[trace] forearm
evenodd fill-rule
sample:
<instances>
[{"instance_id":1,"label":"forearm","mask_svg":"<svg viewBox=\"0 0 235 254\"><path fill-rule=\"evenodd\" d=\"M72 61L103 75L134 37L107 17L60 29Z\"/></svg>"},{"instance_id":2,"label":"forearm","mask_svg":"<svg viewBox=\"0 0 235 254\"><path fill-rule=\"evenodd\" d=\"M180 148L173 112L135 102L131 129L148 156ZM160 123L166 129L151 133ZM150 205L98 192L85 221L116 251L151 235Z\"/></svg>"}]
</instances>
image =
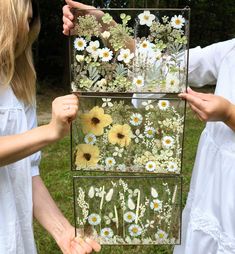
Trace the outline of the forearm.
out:
<instances>
[{"instance_id":1,"label":"forearm","mask_svg":"<svg viewBox=\"0 0 235 254\"><path fill-rule=\"evenodd\" d=\"M45 125L31 130L24 133L10 136L0 136L0 166L3 166L12 163L30 155L38 151L45 146L57 140L57 138L50 127L50 125Z\"/></svg>"},{"instance_id":2,"label":"forearm","mask_svg":"<svg viewBox=\"0 0 235 254\"><path fill-rule=\"evenodd\" d=\"M231 104L228 116L226 120L223 122L234 131L235 131L235 105L233 104Z\"/></svg>"},{"instance_id":3,"label":"forearm","mask_svg":"<svg viewBox=\"0 0 235 254\"><path fill-rule=\"evenodd\" d=\"M70 231L72 227L70 224L60 211L59 209L50 195L50 194L44 184L40 176L35 176L37 177L33 177L33 210L34 216L41 225L51 234L54 239L58 242L60 237L61 237L62 233L69 229Z\"/></svg>"}]
</instances>

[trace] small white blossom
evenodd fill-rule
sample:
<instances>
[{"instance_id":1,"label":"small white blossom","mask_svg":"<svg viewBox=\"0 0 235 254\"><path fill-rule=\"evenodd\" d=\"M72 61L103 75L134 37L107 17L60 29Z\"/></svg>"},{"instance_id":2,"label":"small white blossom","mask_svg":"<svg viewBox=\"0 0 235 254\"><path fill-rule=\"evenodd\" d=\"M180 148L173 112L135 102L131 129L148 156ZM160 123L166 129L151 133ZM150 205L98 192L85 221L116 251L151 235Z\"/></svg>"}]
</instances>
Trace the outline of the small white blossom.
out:
<instances>
[{"instance_id":1,"label":"small white blossom","mask_svg":"<svg viewBox=\"0 0 235 254\"><path fill-rule=\"evenodd\" d=\"M172 172L173 173L177 171L178 169L177 163L173 162L169 162L167 166L167 170L168 172Z\"/></svg>"},{"instance_id":2,"label":"small white blossom","mask_svg":"<svg viewBox=\"0 0 235 254\"><path fill-rule=\"evenodd\" d=\"M142 104L145 108L147 110L153 109L154 107L152 104L153 101L151 100L146 101L142 102Z\"/></svg>"},{"instance_id":3,"label":"small white blossom","mask_svg":"<svg viewBox=\"0 0 235 254\"><path fill-rule=\"evenodd\" d=\"M171 103L167 100L159 100L158 105L159 109L165 111L163 110L167 110L169 108L170 104Z\"/></svg>"},{"instance_id":4,"label":"small white blossom","mask_svg":"<svg viewBox=\"0 0 235 254\"><path fill-rule=\"evenodd\" d=\"M94 214L90 214L88 217L88 221L90 225L94 225L95 226L100 224L101 220L100 216L98 214L92 213Z\"/></svg>"},{"instance_id":5,"label":"small white blossom","mask_svg":"<svg viewBox=\"0 0 235 254\"><path fill-rule=\"evenodd\" d=\"M144 85L145 84L143 76L139 76L133 79L133 83L136 87L138 90L138 88L142 88Z\"/></svg>"},{"instance_id":6,"label":"small white blossom","mask_svg":"<svg viewBox=\"0 0 235 254\"><path fill-rule=\"evenodd\" d=\"M162 230L158 230L156 234L155 233L155 237L159 242L163 242L167 239L168 235L165 231Z\"/></svg>"},{"instance_id":7,"label":"small white blossom","mask_svg":"<svg viewBox=\"0 0 235 254\"><path fill-rule=\"evenodd\" d=\"M114 234L112 229L110 228L104 228L102 229L100 235L101 233L101 237L106 238L112 238Z\"/></svg>"},{"instance_id":8,"label":"small white blossom","mask_svg":"<svg viewBox=\"0 0 235 254\"><path fill-rule=\"evenodd\" d=\"M134 213L130 211L128 213L127 211L124 215L124 220L129 223L133 222L134 221L136 217L135 213Z\"/></svg>"},{"instance_id":9,"label":"small white blossom","mask_svg":"<svg viewBox=\"0 0 235 254\"><path fill-rule=\"evenodd\" d=\"M129 232L131 236L132 236L136 237L141 235L142 233L142 229L139 225L133 224L128 228L128 230Z\"/></svg>"},{"instance_id":10,"label":"small white blossom","mask_svg":"<svg viewBox=\"0 0 235 254\"><path fill-rule=\"evenodd\" d=\"M142 115L138 113L134 113L130 118L130 122L133 126L137 126L141 125L141 124L143 120L143 116Z\"/></svg>"},{"instance_id":11,"label":"small white blossom","mask_svg":"<svg viewBox=\"0 0 235 254\"><path fill-rule=\"evenodd\" d=\"M134 53L132 53L131 54L130 49L121 49L117 59L119 60L117 61L122 61L127 64L134 58Z\"/></svg>"},{"instance_id":12,"label":"small white blossom","mask_svg":"<svg viewBox=\"0 0 235 254\"><path fill-rule=\"evenodd\" d=\"M167 149L172 147L174 144L174 139L170 136L165 136L164 138L163 136L162 143L163 147L167 148Z\"/></svg>"},{"instance_id":13,"label":"small white blossom","mask_svg":"<svg viewBox=\"0 0 235 254\"><path fill-rule=\"evenodd\" d=\"M139 129L138 129L134 132L136 133L133 133L132 137L135 141L135 143L139 143L139 140L144 138L145 137L141 134Z\"/></svg>"},{"instance_id":14,"label":"small white blossom","mask_svg":"<svg viewBox=\"0 0 235 254\"><path fill-rule=\"evenodd\" d=\"M177 92L179 89L180 80L179 79L175 74L169 73L168 75L167 73L166 80L166 88L168 92Z\"/></svg>"},{"instance_id":15,"label":"small white blossom","mask_svg":"<svg viewBox=\"0 0 235 254\"><path fill-rule=\"evenodd\" d=\"M185 20L182 16L183 15L181 15L176 16L175 14L175 16L171 18L171 25L173 28L180 29L184 26Z\"/></svg>"},{"instance_id":16,"label":"small white blossom","mask_svg":"<svg viewBox=\"0 0 235 254\"><path fill-rule=\"evenodd\" d=\"M156 130L152 127L146 126L145 129L144 133L146 134L144 135L148 138L153 138L156 132Z\"/></svg>"},{"instance_id":17,"label":"small white blossom","mask_svg":"<svg viewBox=\"0 0 235 254\"><path fill-rule=\"evenodd\" d=\"M106 48L102 48L104 49L100 49L99 52L99 56L103 62L107 62L111 60L113 56L113 53L110 49Z\"/></svg>"},{"instance_id":18,"label":"small white blossom","mask_svg":"<svg viewBox=\"0 0 235 254\"><path fill-rule=\"evenodd\" d=\"M145 40L141 42L137 45L137 47L140 53L149 53L151 52L152 54L152 51L154 44L147 40Z\"/></svg>"},{"instance_id":19,"label":"small white blossom","mask_svg":"<svg viewBox=\"0 0 235 254\"><path fill-rule=\"evenodd\" d=\"M145 226L145 228L150 228L148 227L153 228L154 228L154 220L151 221L147 220Z\"/></svg>"},{"instance_id":20,"label":"small white blossom","mask_svg":"<svg viewBox=\"0 0 235 254\"><path fill-rule=\"evenodd\" d=\"M114 105L111 103L111 99L109 98L102 98L103 103L102 106L103 107L108 107L106 106L111 107Z\"/></svg>"},{"instance_id":21,"label":"small white blossom","mask_svg":"<svg viewBox=\"0 0 235 254\"><path fill-rule=\"evenodd\" d=\"M123 151L124 153L124 148L115 147L114 150L115 148L115 153L114 151L113 156L115 156L122 157Z\"/></svg>"},{"instance_id":22,"label":"small white blossom","mask_svg":"<svg viewBox=\"0 0 235 254\"><path fill-rule=\"evenodd\" d=\"M151 14L150 11L144 11L144 12L138 15L138 16L140 20L140 25L147 25L149 27L151 26L154 19L156 18L155 15Z\"/></svg>"},{"instance_id":23,"label":"small white blossom","mask_svg":"<svg viewBox=\"0 0 235 254\"><path fill-rule=\"evenodd\" d=\"M76 38L74 42L74 47L79 51L83 51L87 45L86 41L84 40L86 39L80 38Z\"/></svg>"},{"instance_id":24,"label":"small white blossom","mask_svg":"<svg viewBox=\"0 0 235 254\"><path fill-rule=\"evenodd\" d=\"M90 133L86 135L84 139L84 140L86 144L90 144L93 145L96 141L96 136L94 134Z\"/></svg>"},{"instance_id":25,"label":"small white blossom","mask_svg":"<svg viewBox=\"0 0 235 254\"><path fill-rule=\"evenodd\" d=\"M88 47L86 48L87 52L91 54L94 58L97 58L99 54L99 50L98 50L100 46L100 44L98 40L94 41L92 41L90 42Z\"/></svg>"},{"instance_id":26,"label":"small white blossom","mask_svg":"<svg viewBox=\"0 0 235 254\"><path fill-rule=\"evenodd\" d=\"M116 162L114 158L113 157L109 157L105 159L105 163L108 168L113 167L114 166Z\"/></svg>"},{"instance_id":27,"label":"small white blossom","mask_svg":"<svg viewBox=\"0 0 235 254\"><path fill-rule=\"evenodd\" d=\"M155 211L160 211L162 208L162 201L159 200L159 199L155 199L151 202L150 203L150 208L154 210Z\"/></svg>"},{"instance_id":28,"label":"small white blossom","mask_svg":"<svg viewBox=\"0 0 235 254\"><path fill-rule=\"evenodd\" d=\"M156 168L156 163L152 161L151 161L147 162L147 164L145 166L146 170L150 172L153 172Z\"/></svg>"}]
</instances>

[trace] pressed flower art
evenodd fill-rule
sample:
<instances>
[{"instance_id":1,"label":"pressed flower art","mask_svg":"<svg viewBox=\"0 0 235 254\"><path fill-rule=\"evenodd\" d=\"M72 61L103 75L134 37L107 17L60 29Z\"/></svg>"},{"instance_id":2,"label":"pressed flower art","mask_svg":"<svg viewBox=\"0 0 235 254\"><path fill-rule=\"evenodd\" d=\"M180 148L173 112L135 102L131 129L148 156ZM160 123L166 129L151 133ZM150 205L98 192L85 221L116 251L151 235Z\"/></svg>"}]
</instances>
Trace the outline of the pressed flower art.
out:
<instances>
[{"instance_id":1,"label":"pressed flower art","mask_svg":"<svg viewBox=\"0 0 235 254\"><path fill-rule=\"evenodd\" d=\"M75 197L74 201L75 205L75 214L77 233L81 236L89 236L95 239L100 243L106 245L138 245L142 244L146 245L171 244L180 244L180 238L181 194L181 178L175 177L167 177L163 178L151 177L137 177L74 177L74 183Z\"/></svg>"},{"instance_id":2,"label":"pressed flower art","mask_svg":"<svg viewBox=\"0 0 235 254\"><path fill-rule=\"evenodd\" d=\"M118 97L86 97L80 96L80 109L76 120L73 124L72 146L73 162L73 169L81 171L132 172L146 173L179 174L181 170L181 164L182 144L184 120L184 110L185 102L177 99L167 99L163 97L159 99L149 98L148 99L133 97L128 98Z\"/></svg>"},{"instance_id":3,"label":"pressed flower art","mask_svg":"<svg viewBox=\"0 0 235 254\"><path fill-rule=\"evenodd\" d=\"M185 90L187 82L187 54L185 53L188 46L188 28L189 24L188 17L189 14L187 9L180 10L173 12L168 12L163 10L149 9L114 9L103 9L99 10L77 10L77 17L75 20L75 26L71 40L71 86L73 91L90 92L149 92L156 93L160 92L169 93L176 93Z\"/></svg>"}]
</instances>

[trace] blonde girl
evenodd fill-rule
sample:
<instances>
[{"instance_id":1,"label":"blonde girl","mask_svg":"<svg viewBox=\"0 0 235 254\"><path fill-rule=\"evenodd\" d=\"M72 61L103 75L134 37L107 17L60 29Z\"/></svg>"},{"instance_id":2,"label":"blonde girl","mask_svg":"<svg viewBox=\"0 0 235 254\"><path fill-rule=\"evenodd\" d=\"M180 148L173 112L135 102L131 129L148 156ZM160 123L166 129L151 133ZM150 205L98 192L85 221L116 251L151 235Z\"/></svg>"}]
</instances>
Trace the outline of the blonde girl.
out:
<instances>
[{"instance_id":1,"label":"blonde girl","mask_svg":"<svg viewBox=\"0 0 235 254\"><path fill-rule=\"evenodd\" d=\"M52 199L39 174L40 149L45 146L65 136L69 131L71 122L76 116L78 108L78 100L76 96L72 95L63 96L55 99L52 105L52 118L49 124L36 128L35 95L35 88L36 76L32 56L32 44L36 39L40 29L40 23L37 2L28 0L0 0L0 254L36 254L32 222L33 215L53 237L64 254L81 254L90 253L93 249L97 251L101 248L96 242L90 239L75 238L75 230L62 214Z\"/></svg>"}]
</instances>

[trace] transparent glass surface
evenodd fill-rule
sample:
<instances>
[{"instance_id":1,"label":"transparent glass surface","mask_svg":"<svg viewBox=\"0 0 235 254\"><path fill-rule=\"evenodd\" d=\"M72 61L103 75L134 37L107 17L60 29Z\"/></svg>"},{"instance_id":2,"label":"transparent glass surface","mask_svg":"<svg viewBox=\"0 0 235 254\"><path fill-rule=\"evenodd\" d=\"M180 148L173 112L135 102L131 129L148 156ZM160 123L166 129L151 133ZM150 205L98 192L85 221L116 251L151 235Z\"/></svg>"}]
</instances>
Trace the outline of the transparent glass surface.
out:
<instances>
[{"instance_id":1,"label":"transparent glass surface","mask_svg":"<svg viewBox=\"0 0 235 254\"><path fill-rule=\"evenodd\" d=\"M80 102L79 111L77 119L73 122L71 140L72 166L72 170L85 171L113 172L126 173L130 172L156 174L181 174L182 148L184 124L185 101L179 99L162 97L151 95L140 97L136 94L131 97L117 96L80 96Z\"/></svg>"},{"instance_id":2,"label":"transparent glass surface","mask_svg":"<svg viewBox=\"0 0 235 254\"><path fill-rule=\"evenodd\" d=\"M124 93L128 92L143 93L178 93L185 90L187 85L187 60L188 56L186 50L188 47L189 13L189 9L177 9L173 10L167 9L114 9L79 10L75 10L75 27L70 38L71 87L73 91L86 92L105 92Z\"/></svg>"},{"instance_id":3,"label":"transparent glass surface","mask_svg":"<svg viewBox=\"0 0 235 254\"><path fill-rule=\"evenodd\" d=\"M161 178L157 177L74 177L74 186L75 196L74 200L75 206L75 214L76 234L85 237L90 237L105 245L145 245L180 244L181 232L180 233L181 215L181 191L182 187L181 178L177 177L165 177Z\"/></svg>"}]
</instances>

